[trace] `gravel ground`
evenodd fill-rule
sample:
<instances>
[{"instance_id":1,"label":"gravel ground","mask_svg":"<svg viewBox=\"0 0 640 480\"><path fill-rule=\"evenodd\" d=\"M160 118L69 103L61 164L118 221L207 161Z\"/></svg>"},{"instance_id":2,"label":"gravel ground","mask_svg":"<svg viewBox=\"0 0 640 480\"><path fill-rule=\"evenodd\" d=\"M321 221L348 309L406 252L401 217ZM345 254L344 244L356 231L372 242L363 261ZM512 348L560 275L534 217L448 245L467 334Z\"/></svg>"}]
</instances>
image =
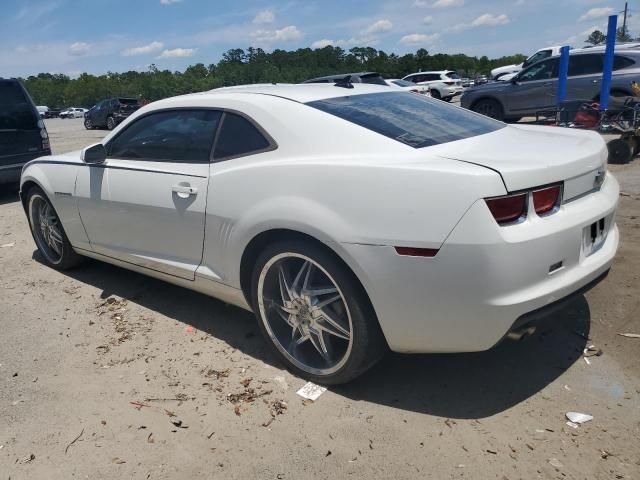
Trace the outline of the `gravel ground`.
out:
<instances>
[{"instance_id":1,"label":"gravel ground","mask_svg":"<svg viewBox=\"0 0 640 480\"><path fill-rule=\"evenodd\" d=\"M0 480L68 478L114 479L250 478L265 479L343 478L596 479L640 479L640 339L620 336L621 331L640 334L640 158L628 165L612 167L623 187L618 218L622 241L615 266L606 281L549 319L534 337L519 343L505 343L487 352L473 354L404 356L390 353L379 365L350 385L330 389L314 403L303 402L294 392L305 383L283 370L267 349L251 314L199 294L92 260L74 270L60 274L40 263L15 191L0 194ZM80 120L47 120L55 154L98 141L105 131L85 131ZM575 429L565 424L566 411L586 412L595 418ZM604 352L585 361L583 349L592 343Z\"/></svg>"}]
</instances>

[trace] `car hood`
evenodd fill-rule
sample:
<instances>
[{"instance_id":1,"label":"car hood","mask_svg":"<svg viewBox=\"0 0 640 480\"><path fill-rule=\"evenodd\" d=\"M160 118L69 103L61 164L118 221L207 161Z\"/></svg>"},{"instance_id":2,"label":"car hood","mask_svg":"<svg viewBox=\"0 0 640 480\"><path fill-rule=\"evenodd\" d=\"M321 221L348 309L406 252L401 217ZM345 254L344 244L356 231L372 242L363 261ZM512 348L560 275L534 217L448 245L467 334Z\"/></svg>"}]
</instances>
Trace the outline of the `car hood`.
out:
<instances>
[{"instance_id":1,"label":"car hood","mask_svg":"<svg viewBox=\"0 0 640 480\"><path fill-rule=\"evenodd\" d=\"M506 127L491 133L453 142L430 147L432 152L438 156L483 166L498 172L502 177L508 191L515 191L566 180L606 166L608 155L606 144L599 134L595 132L556 127L517 125Z\"/></svg>"}]
</instances>

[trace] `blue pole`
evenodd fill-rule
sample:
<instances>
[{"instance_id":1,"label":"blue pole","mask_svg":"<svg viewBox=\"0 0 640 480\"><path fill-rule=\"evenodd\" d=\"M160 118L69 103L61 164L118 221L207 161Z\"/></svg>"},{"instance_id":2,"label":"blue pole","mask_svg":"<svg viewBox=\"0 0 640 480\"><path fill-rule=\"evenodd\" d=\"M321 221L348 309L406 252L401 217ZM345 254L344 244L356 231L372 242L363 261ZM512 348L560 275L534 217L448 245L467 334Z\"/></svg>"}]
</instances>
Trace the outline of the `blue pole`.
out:
<instances>
[{"instance_id":1,"label":"blue pole","mask_svg":"<svg viewBox=\"0 0 640 480\"><path fill-rule=\"evenodd\" d=\"M617 15L609 16L607 33L606 38L606 45L603 68L603 73L600 96L600 111L605 111L608 107L612 74L614 59L614 54L616 38L617 24Z\"/></svg>"},{"instance_id":2,"label":"blue pole","mask_svg":"<svg viewBox=\"0 0 640 480\"><path fill-rule=\"evenodd\" d=\"M569 57L570 46L563 46L560 50L560 60L558 81L557 98L557 107L561 106L566 99L567 93L567 82L569 62Z\"/></svg>"}]
</instances>

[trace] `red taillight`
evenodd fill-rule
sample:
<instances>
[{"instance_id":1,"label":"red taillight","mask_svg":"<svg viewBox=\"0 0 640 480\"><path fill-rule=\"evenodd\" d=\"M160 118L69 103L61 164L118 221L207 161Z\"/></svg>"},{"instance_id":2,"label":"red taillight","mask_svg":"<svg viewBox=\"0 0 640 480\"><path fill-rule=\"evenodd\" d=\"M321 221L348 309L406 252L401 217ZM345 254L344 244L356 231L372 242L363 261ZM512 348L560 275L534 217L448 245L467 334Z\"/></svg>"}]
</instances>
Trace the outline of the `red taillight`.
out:
<instances>
[{"instance_id":1,"label":"red taillight","mask_svg":"<svg viewBox=\"0 0 640 480\"><path fill-rule=\"evenodd\" d=\"M400 255L404 256L425 257L434 257L438 253L438 249L419 248L411 247L395 247L396 252Z\"/></svg>"},{"instance_id":2,"label":"red taillight","mask_svg":"<svg viewBox=\"0 0 640 480\"><path fill-rule=\"evenodd\" d=\"M534 208L537 214L541 215L552 211L558 203L560 195L561 189L559 185L550 187L532 192L533 202Z\"/></svg>"},{"instance_id":3,"label":"red taillight","mask_svg":"<svg viewBox=\"0 0 640 480\"><path fill-rule=\"evenodd\" d=\"M526 203L527 193L521 193L502 197L484 199L495 220L500 224L510 223L514 222L526 214Z\"/></svg>"}]
</instances>

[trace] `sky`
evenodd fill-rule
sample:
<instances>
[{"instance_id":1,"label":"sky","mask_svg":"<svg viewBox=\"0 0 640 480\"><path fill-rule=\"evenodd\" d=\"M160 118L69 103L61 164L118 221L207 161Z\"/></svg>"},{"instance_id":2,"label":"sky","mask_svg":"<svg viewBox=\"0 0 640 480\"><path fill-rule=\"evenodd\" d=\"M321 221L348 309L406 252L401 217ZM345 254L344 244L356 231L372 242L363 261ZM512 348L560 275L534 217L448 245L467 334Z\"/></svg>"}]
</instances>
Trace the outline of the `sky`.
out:
<instances>
[{"instance_id":1,"label":"sky","mask_svg":"<svg viewBox=\"0 0 640 480\"><path fill-rule=\"evenodd\" d=\"M162 69L181 70L194 63L218 63L222 53L231 48L261 47L267 51L277 48L289 50L304 47L318 48L332 44L347 49L355 46L366 46L401 54L425 48L431 53L460 53L491 58L518 53L528 55L545 46L563 44L579 46L593 29L605 30L608 15L615 14L624 8L624 1L586 0L299 0L281 1L253 0L0 0L0 77L26 76L42 72L63 73L74 77L83 72L102 74L109 71L146 70L152 62ZM633 14L629 21L631 33L640 36L640 0L628 2Z\"/></svg>"}]
</instances>

